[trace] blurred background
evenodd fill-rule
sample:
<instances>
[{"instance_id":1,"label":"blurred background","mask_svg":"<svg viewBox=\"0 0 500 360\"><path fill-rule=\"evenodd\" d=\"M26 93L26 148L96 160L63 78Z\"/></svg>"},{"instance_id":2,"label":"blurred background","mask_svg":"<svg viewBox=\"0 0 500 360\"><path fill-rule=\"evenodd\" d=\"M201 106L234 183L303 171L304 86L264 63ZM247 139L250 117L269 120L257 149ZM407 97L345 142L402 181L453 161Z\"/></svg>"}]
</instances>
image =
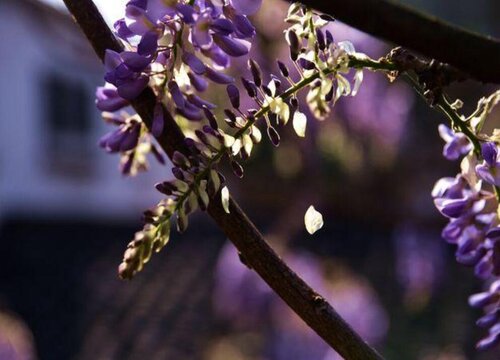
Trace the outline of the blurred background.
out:
<instances>
[{"instance_id":1,"label":"blurred background","mask_svg":"<svg viewBox=\"0 0 500 360\"><path fill-rule=\"evenodd\" d=\"M107 130L94 106L94 90L102 84L103 68L59 1L0 0L0 140L0 360L90 359L327 360L340 359L280 301L261 279L241 263L235 250L205 214L194 215L189 230L182 236L174 233L169 244L131 283L118 280L116 271L127 243L141 226L141 212L161 199L152 184L170 176L168 167L152 166L150 172L126 179L119 174L117 157L107 155L97 147L98 140ZM342 98L326 121L309 120L306 139L298 139L289 127L281 129L282 143L276 150L265 140L246 164L245 179L237 181L227 170L231 191L281 256L337 309L355 329L389 359L431 360L500 359L498 349L483 354L473 348L482 333L473 325L480 314L467 306L467 296L482 289L470 270L454 262L454 249L439 238L445 222L433 207L430 192L437 178L456 175L459 165L441 158L442 144L436 129L443 118L424 104L403 81L389 84L383 75L365 72L365 80L356 98ZM500 3L496 0L416 0L404 2L484 34L500 37ZM277 73L275 59L288 57L282 34L287 3L267 0L254 20L259 34L251 55L269 71ZM351 40L357 49L375 58L386 53L391 46L338 22L331 27L336 41ZM494 88L469 82L453 86L451 94L464 100L466 113L474 109L476 101ZM303 215L311 203L323 214L326 226L311 238L304 229ZM110 24L123 15L123 1L96 1Z\"/></svg>"}]
</instances>

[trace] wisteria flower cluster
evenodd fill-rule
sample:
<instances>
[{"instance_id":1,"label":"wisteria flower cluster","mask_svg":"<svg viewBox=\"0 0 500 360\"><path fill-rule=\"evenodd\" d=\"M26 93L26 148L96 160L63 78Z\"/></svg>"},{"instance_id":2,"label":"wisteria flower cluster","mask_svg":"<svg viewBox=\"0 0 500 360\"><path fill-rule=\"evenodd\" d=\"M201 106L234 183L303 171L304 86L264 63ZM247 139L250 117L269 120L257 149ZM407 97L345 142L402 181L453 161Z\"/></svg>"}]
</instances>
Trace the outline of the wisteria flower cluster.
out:
<instances>
[{"instance_id":1,"label":"wisteria flower cluster","mask_svg":"<svg viewBox=\"0 0 500 360\"><path fill-rule=\"evenodd\" d=\"M99 144L109 152L122 154L122 173L134 174L147 168L146 155L151 152L161 163L165 163L154 139L163 136L164 122L182 118L194 123L194 136L184 139L189 153L174 152L172 159L174 179L158 183L155 188L167 197L157 205L144 213L145 226L129 245L119 269L121 278L130 278L141 269L155 251L159 251L168 241L171 218L175 218L177 230L182 233L188 226L188 216L197 209L206 210L214 196L218 193L225 211L229 213L229 190L224 185L225 179L218 169L218 163L224 158L228 160L235 175L241 178L244 173L242 161L250 157L253 147L261 141L262 133L256 123L263 122L265 133L275 147L280 143L279 128L291 121L298 136L305 137L307 117L300 109L297 95L300 90L307 91L306 99L310 112L318 119L324 118L329 112L332 105L342 96L355 95L362 80L362 71L357 68L351 84L348 78L350 56L358 55L350 42L335 43L331 33L323 28L334 19L313 12L299 4L292 4L285 22L291 25L284 33L290 49L290 60L277 61L277 74L264 75L257 61L248 58L249 75L237 81L223 70L230 68L230 58L247 56L255 29L247 17L258 10L261 1L230 1L223 3L209 0L183 1L133 0L126 4L126 17L115 23L115 33L125 42L126 50L121 53L107 51L105 61L105 86L97 90L97 104L107 122L117 126L116 130L104 136ZM136 114L130 114L125 110L149 84L157 98L152 127L148 129ZM221 111L201 96L210 84L225 85L229 107ZM241 96L248 96L255 104L255 108L243 110ZM294 76L285 62L294 64ZM236 83L241 84L242 93Z\"/></svg>"},{"instance_id":2,"label":"wisteria flower cluster","mask_svg":"<svg viewBox=\"0 0 500 360\"><path fill-rule=\"evenodd\" d=\"M120 278L132 278L148 262L152 255L168 243L172 218L179 232L185 231L188 226L188 216L198 209L206 211L212 201L220 201L225 211L230 214L230 194L218 165L225 158L238 178L244 175L242 162L251 156L253 148L266 135L275 147L280 143L280 128L291 122L298 137L305 137L309 113L320 121L328 116L333 105L343 96L356 95L363 79L363 68L386 71L391 79L400 72L408 72L408 66L398 67L392 55L375 61L356 51L350 42L336 42L327 27L333 18L315 12L298 3L291 4L285 20L289 26L284 33L289 49L289 59L276 60L276 73L264 74L255 59L247 59L249 73L237 80L231 76L231 59L248 56L256 31L248 17L258 11L262 0L131 0L126 4L125 17L114 24L115 33L124 42L125 50L120 53L108 50L105 57L105 86L96 90L97 106L103 113L104 120L117 128L101 139L100 144L107 152L121 154L121 171L131 176L148 167L146 156L151 153L162 165L166 162L155 140L165 136L165 122L182 120L191 124L191 130L185 140L186 153L176 152L171 156L173 179L156 183L156 189L165 196L155 207L144 212L144 227L129 244L119 268ZM482 133L482 128L491 110L500 99L500 91L479 102L477 110L467 118L458 113L462 103L450 104L443 93L431 102L450 118L452 126L439 125L439 133L446 143L442 154L451 161L462 158L461 171L456 177L439 179L432 192L436 207L449 221L442 234L446 241L457 245L456 258L462 264L474 267L476 275L488 283L488 290L470 297L471 306L484 307L486 314L477 324L488 329L488 336L478 343L478 348L488 348L500 342L500 226L499 213L500 187L499 130L490 135ZM149 85L157 98L152 123L148 128L137 114L130 112L130 106ZM203 96L209 86L224 86L228 108L220 109ZM247 96L256 105L252 108L243 108L242 96ZM300 104L298 93L304 91L307 110ZM419 81L408 75L418 90Z\"/></svg>"},{"instance_id":3,"label":"wisteria flower cluster","mask_svg":"<svg viewBox=\"0 0 500 360\"><path fill-rule=\"evenodd\" d=\"M456 160L462 157L461 172L454 178L442 178L435 185L432 193L436 207L449 221L441 234L447 242L457 245L456 258L459 263L474 267L475 275L490 284L486 292L471 296L469 300L471 306L484 308L486 314L477 321L477 325L488 329L488 335L476 345L481 349L489 348L500 342L500 226L499 222L500 178L500 163L498 157L499 140L498 131L489 136L481 132L482 128L492 108L500 99L500 91L481 100L476 111L467 118L458 115L456 106L449 107L454 130L443 124L439 126L439 132L445 143L443 154L448 160Z\"/></svg>"}]
</instances>

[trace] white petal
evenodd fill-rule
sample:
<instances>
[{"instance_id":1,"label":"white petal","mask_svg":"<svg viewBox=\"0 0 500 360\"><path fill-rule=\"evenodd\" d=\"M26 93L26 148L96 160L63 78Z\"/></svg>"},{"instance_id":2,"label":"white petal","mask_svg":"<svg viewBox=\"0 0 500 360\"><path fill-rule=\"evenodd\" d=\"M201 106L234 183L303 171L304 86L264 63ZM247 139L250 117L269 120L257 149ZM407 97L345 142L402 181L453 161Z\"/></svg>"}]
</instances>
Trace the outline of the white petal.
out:
<instances>
[{"instance_id":1,"label":"white petal","mask_svg":"<svg viewBox=\"0 0 500 360\"><path fill-rule=\"evenodd\" d=\"M233 156L237 155L240 151L242 147L242 143L240 139L236 139L231 148Z\"/></svg>"},{"instance_id":2,"label":"white petal","mask_svg":"<svg viewBox=\"0 0 500 360\"><path fill-rule=\"evenodd\" d=\"M280 119L283 123L283 125L286 125L290 117L290 111L289 106L285 103L283 103L281 107L279 117L280 115Z\"/></svg>"},{"instance_id":3,"label":"white petal","mask_svg":"<svg viewBox=\"0 0 500 360\"><path fill-rule=\"evenodd\" d=\"M276 94L276 85L274 81L272 80L268 83L268 87L271 92L273 98Z\"/></svg>"},{"instance_id":4,"label":"white petal","mask_svg":"<svg viewBox=\"0 0 500 360\"><path fill-rule=\"evenodd\" d=\"M304 220L306 229L311 236L313 234L318 230L322 228L324 224L322 214L319 212L315 210L314 206L311 205L308 209L305 214Z\"/></svg>"},{"instance_id":5,"label":"white petal","mask_svg":"<svg viewBox=\"0 0 500 360\"><path fill-rule=\"evenodd\" d=\"M260 143L262 136L261 132L256 126L252 126L252 138L255 143Z\"/></svg>"},{"instance_id":6,"label":"white petal","mask_svg":"<svg viewBox=\"0 0 500 360\"><path fill-rule=\"evenodd\" d=\"M222 205L226 213L230 214L229 207L229 191L227 187L228 186L224 186L221 191L221 195Z\"/></svg>"},{"instance_id":7,"label":"white petal","mask_svg":"<svg viewBox=\"0 0 500 360\"><path fill-rule=\"evenodd\" d=\"M232 147L235 141L235 138L232 136L227 134L223 134L224 141L224 145L227 149L228 148Z\"/></svg>"},{"instance_id":8,"label":"white petal","mask_svg":"<svg viewBox=\"0 0 500 360\"><path fill-rule=\"evenodd\" d=\"M354 82L353 89L351 95L351 96L355 96L356 95L363 80L363 71L360 69L358 69L355 74L354 78Z\"/></svg>"},{"instance_id":9,"label":"white petal","mask_svg":"<svg viewBox=\"0 0 500 360\"><path fill-rule=\"evenodd\" d=\"M250 136L245 134L242 138L242 144L244 149L248 156L250 156L252 151L253 146L253 142Z\"/></svg>"},{"instance_id":10,"label":"white petal","mask_svg":"<svg viewBox=\"0 0 500 360\"><path fill-rule=\"evenodd\" d=\"M307 117L302 113L298 111L297 110L294 114L293 119L293 127L295 131L299 137L305 137L305 134L307 122Z\"/></svg>"}]
</instances>

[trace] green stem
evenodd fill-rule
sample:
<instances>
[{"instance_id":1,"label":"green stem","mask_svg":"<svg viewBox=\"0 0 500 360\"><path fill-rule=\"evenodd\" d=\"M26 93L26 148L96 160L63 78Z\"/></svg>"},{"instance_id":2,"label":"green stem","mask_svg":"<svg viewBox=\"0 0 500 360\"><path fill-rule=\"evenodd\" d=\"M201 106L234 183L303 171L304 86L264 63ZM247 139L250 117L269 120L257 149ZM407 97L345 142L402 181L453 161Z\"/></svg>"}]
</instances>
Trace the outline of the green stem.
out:
<instances>
[{"instance_id":1,"label":"green stem","mask_svg":"<svg viewBox=\"0 0 500 360\"><path fill-rule=\"evenodd\" d=\"M386 71L399 71L398 66L393 63L391 63L384 59L380 60L374 60L368 57L361 58L353 56L349 57L348 67L352 68L359 69L367 68L373 71L381 70Z\"/></svg>"},{"instance_id":2,"label":"green stem","mask_svg":"<svg viewBox=\"0 0 500 360\"><path fill-rule=\"evenodd\" d=\"M462 133L466 135L473 145L474 146L474 150L477 155L481 155L481 146L477 137L473 133L466 123L465 123L451 106L451 105L442 94L437 103L438 109L446 115L450 120L455 127L459 128Z\"/></svg>"},{"instance_id":3,"label":"green stem","mask_svg":"<svg viewBox=\"0 0 500 360\"><path fill-rule=\"evenodd\" d=\"M176 209L177 211L194 189L199 185L200 181L206 178L213 165L221 159L228 149L223 146L212 158L211 157L203 171L195 175L194 180L189 186L189 189L180 196L177 202ZM284 100L290 97L320 77L320 73L318 72L304 78L279 95L280 98ZM252 126L254 125L257 120L268 113L271 107L267 106L262 106L254 115L252 119L248 120L244 126L235 133L234 138L238 139ZM328 69L323 71L324 76L334 73L338 69Z\"/></svg>"}]
</instances>

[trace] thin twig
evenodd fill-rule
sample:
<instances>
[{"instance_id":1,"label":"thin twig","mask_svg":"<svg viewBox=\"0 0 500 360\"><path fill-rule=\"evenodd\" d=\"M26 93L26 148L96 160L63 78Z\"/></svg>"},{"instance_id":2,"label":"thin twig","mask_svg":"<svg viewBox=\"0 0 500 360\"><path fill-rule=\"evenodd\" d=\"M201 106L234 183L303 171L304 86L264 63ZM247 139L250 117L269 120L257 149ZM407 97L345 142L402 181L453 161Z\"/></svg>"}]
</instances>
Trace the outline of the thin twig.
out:
<instances>
[{"instance_id":1,"label":"thin twig","mask_svg":"<svg viewBox=\"0 0 500 360\"><path fill-rule=\"evenodd\" d=\"M347 360L378 360L383 359L375 350L365 343L362 339L336 312L329 303L312 289L284 263L266 242L261 234L235 201L231 199L230 204L230 214L225 213L220 202L215 200L210 202L208 212L225 234L234 244L250 267L254 269L266 282L304 321L334 349ZM73 16L102 60L106 49L121 51L121 46L113 36L96 7L90 0L63 0ZM159 142L169 156L176 150L182 151L185 147L183 134L173 119L165 118L167 129ZM147 126L151 129L155 100L153 92L149 88L137 99L132 104Z\"/></svg>"}]
</instances>

